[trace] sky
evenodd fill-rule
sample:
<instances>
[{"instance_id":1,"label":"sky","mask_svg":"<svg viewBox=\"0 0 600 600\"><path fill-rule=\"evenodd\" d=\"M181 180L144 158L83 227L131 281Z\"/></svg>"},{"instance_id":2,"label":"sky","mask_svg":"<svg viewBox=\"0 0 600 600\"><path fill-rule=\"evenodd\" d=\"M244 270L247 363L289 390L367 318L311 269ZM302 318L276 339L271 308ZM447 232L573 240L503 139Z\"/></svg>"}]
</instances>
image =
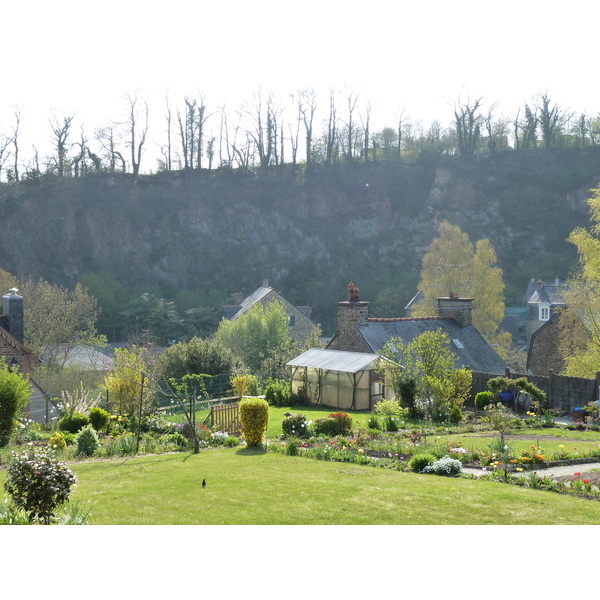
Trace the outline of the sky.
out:
<instances>
[{"instance_id":1,"label":"sky","mask_svg":"<svg viewBox=\"0 0 600 600\"><path fill-rule=\"evenodd\" d=\"M336 90L342 104L350 91L358 97L358 108L371 104L373 130L395 125L399 114L428 125L436 119L448 125L455 101L482 98L484 109L496 105L495 114L514 116L518 108L538 94L545 93L562 108L595 115L600 112L596 71L597 49L593 27L600 12L599 5L591 0L575 0L566 6L535 0L507 0L495 3L467 0L380 1L305 0L298 2L268 0L242 1L171 0L166 3L131 0L107 0L93 4L70 0L26 0L1 8L0 29L4 47L0 101L0 133L11 133L16 107L21 111L22 153L35 144L39 151L51 143L50 118L75 115L73 133L83 124L89 138L100 125L123 119L126 94L136 94L149 102L151 122L148 137L156 150L164 138L167 95L174 107L182 106L184 96L204 97L210 114L223 104L232 112L260 88L286 102L290 94L309 87L315 88L323 119L331 90ZM155 167L146 161L141 170Z\"/></svg>"}]
</instances>

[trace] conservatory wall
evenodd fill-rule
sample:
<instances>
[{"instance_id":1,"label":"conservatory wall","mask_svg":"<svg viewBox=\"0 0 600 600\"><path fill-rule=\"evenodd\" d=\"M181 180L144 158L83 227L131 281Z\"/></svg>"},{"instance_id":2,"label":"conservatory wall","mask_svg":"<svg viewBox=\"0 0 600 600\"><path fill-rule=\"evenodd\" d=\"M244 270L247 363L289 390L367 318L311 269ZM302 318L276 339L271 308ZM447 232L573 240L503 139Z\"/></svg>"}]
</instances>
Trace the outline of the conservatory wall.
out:
<instances>
[{"instance_id":1,"label":"conservatory wall","mask_svg":"<svg viewBox=\"0 0 600 600\"><path fill-rule=\"evenodd\" d=\"M371 410L372 406L380 397L372 398L372 384L371 379L372 371L365 370L354 373L350 373L338 371L330 371L306 367L295 367L292 372L292 391L296 392L306 386L306 393L309 404L321 404L342 410L352 409L357 410Z\"/></svg>"}]
</instances>

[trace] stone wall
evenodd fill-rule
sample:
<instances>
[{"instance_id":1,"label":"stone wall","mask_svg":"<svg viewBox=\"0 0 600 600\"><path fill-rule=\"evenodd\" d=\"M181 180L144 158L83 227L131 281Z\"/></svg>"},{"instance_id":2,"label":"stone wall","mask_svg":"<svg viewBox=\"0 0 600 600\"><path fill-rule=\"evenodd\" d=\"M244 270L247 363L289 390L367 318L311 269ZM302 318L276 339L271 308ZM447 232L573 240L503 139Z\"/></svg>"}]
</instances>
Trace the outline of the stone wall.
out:
<instances>
[{"instance_id":1,"label":"stone wall","mask_svg":"<svg viewBox=\"0 0 600 600\"><path fill-rule=\"evenodd\" d=\"M547 374L551 371L558 373L563 372L564 362L560 353L561 331L560 320L556 317L540 325L530 339L530 343L528 352L527 367L528 372L537 375L543 375Z\"/></svg>"}]
</instances>

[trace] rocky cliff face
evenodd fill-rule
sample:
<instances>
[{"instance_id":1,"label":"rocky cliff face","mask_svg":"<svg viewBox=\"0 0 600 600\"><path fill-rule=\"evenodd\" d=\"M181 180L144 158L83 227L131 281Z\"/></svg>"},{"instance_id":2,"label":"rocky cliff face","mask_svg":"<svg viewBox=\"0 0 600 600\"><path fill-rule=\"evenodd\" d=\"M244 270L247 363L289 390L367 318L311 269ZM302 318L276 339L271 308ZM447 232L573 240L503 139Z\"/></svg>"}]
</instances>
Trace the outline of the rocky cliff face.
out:
<instances>
[{"instance_id":1,"label":"rocky cliff face","mask_svg":"<svg viewBox=\"0 0 600 600\"><path fill-rule=\"evenodd\" d=\"M349 279L377 290L391 284L400 273L418 274L422 257L444 218L466 230L472 241L486 237L494 244L509 287L525 289L530 276L566 276L576 254L565 239L575 226L587 226L587 191L600 182L600 153L592 149L559 153L509 153L466 163L450 159L410 164L364 164L339 166L308 173L291 167L279 168L267 174L220 173L164 174L139 178L103 175L67 180L46 177L0 188L3 231L0 241L0 267L22 278L43 277L55 283L74 284L85 272L109 271L126 287L193 290L215 288L230 292L253 290L266 277L294 303L327 304L343 299Z\"/></svg>"}]
</instances>

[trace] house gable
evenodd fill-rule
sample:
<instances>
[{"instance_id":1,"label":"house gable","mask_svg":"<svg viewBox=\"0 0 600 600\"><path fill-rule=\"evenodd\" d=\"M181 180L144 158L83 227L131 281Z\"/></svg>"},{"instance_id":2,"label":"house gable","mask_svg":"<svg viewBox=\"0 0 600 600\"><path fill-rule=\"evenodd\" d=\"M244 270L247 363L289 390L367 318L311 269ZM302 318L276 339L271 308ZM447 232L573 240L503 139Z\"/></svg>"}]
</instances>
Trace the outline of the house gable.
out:
<instances>
[{"instance_id":1,"label":"house gable","mask_svg":"<svg viewBox=\"0 0 600 600\"><path fill-rule=\"evenodd\" d=\"M224 316L230 320L235 320L247 312L254 306L258 304L265 306L272 302L277 301L283 304L287 317L290 337L299 343L303 344L311 333L315 325L310 318L312 308L307 306L295 307L272 288L268 286L268 282L265 281L261 287L245 298L237 305L227 306L223 307L224 311Z\"/></svg>"}]
</instances>

